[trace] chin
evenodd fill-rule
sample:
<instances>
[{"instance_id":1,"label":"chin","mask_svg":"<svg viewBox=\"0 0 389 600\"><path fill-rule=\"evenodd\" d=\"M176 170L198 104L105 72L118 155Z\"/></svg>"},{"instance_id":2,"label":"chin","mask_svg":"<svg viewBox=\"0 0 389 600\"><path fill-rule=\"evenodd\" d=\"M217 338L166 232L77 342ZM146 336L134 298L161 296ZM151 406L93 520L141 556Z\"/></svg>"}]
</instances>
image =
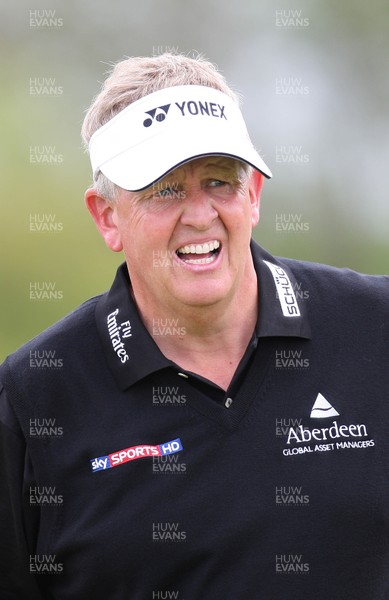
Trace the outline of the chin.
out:
<instances>
[{"instance_id":1,"label":"chin","mask_svg":"<svg viewBox=\"0 0 389 600\"><path fill-rule=\"evenodd\" d=\"M214 305L225 299L228 294L228 289L220 289L220 286L207 286L199 282L193 290L183 294L183 290L176 296L179 301L188 306L198 307L202 306L205 307Z\"/></svg>"}]
</instances>

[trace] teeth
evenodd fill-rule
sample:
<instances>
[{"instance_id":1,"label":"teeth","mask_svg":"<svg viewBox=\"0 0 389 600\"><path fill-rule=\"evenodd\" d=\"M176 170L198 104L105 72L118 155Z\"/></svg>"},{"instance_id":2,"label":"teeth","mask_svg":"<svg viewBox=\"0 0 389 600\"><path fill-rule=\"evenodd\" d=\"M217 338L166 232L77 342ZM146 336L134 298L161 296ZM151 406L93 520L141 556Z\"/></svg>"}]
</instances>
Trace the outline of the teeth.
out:
<instances>
[{"instance_id":1,"label":"teeth","mask_svg":"<svg viewBox=\"0 0 389 600\"><path fill-rule=\"evenodd\" d=\"M207 243L194 245L194 244L189 246L187 245L182 247L177 250L178 253L183 254L206 254L214 250L219 248L220 242L216 240Z\"/></svg>"},{"instance_id":2,"label":"teeth","mask_svg":"<svg viewBox=\"0 0 389 600\"><path fill-rule=\"evenodd\" d=\"M215 257L213 256L211 257L204 258L198 259L186 259L185 262L191 264L208 264L214 260L215 260Z\"/></svg>"}]
</instances>

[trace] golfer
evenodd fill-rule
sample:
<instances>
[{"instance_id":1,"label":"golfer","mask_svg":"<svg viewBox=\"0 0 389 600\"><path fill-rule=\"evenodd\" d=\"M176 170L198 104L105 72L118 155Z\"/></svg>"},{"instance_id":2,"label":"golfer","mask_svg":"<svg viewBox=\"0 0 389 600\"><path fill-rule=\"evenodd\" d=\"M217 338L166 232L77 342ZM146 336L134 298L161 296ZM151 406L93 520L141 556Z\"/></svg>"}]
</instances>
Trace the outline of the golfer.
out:
<instances>
[{"instance_id":1,"label":"golfer","mask_svg":"<svg viewBox=\"0 0 389 600\"><path fill-rule=\"evenodd\" d=\"M175 598L182 600L387 600L389 596L389 367L389 278L272 256L251 238L259 218L261 189L272 173L251 142L236 96L217 69L205 59L166 54L122 60L116 65L86 114L82 132L91 157L93 184L85 193L86 205L107 247L125 256L109 291L88 301L7 358L0 370L0 598L6 600L145 600ZM54 350L57 364L39 364L35 357ZM89 269L99 270L97 259Z\"/></svg>"}]
</instances>

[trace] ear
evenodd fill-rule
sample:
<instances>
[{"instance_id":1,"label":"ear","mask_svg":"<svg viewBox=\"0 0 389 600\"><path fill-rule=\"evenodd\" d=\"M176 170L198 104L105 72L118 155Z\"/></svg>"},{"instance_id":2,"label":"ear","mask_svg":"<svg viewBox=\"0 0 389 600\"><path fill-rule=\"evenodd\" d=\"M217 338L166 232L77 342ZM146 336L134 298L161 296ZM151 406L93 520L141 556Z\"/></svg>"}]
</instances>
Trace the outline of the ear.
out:
<instances>
[{"instance_id":1,"label":"ear","mask_svg":"<svg viewBox=\"0 0 389 600\"><path fill-rule=\"evenodd\" d=\"M255 227L259 221L260 213L260 198L264 177L259 171L253 170L250 178L249 185L249 193L251 206L252 218L252 226Z\"/></svg>"},{"instance_id":2,"label":"ear","mask_svg":"<svg viewBox=\"0 0 389 600\"><path fill-rule=\"evenodd\" d=\"M94 220L96 225L108 248L115 252L120 252L123 248L119 231L117 225L117 209L114 203L109 203L103 196L99 196L94 188L90 188L85 193L85 202L88 209Z\"/></svg>"}]
</instances>

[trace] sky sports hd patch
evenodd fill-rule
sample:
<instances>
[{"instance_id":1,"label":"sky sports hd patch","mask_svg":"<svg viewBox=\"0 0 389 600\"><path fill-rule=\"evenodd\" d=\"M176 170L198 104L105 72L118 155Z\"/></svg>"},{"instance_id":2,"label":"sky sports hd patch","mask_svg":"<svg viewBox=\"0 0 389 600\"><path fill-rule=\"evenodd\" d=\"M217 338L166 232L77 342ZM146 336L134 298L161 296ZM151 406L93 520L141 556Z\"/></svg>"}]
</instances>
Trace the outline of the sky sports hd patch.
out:
<instances>
[{"instance_id":1,"label":"sky sports hd patch","mask_svg":"<svg viewBox=\"0 0 389 600\"><path fill-rule=\"evenodd\" d=\"M95 472L118 466L125 463L142 458L161 456L172 454L181 451L183 448L180 438L158 445L148 445L146 444L134 446L112 453L109 455L97 457L90 460L93 472Z\"/></svg>"}]
</instances>

